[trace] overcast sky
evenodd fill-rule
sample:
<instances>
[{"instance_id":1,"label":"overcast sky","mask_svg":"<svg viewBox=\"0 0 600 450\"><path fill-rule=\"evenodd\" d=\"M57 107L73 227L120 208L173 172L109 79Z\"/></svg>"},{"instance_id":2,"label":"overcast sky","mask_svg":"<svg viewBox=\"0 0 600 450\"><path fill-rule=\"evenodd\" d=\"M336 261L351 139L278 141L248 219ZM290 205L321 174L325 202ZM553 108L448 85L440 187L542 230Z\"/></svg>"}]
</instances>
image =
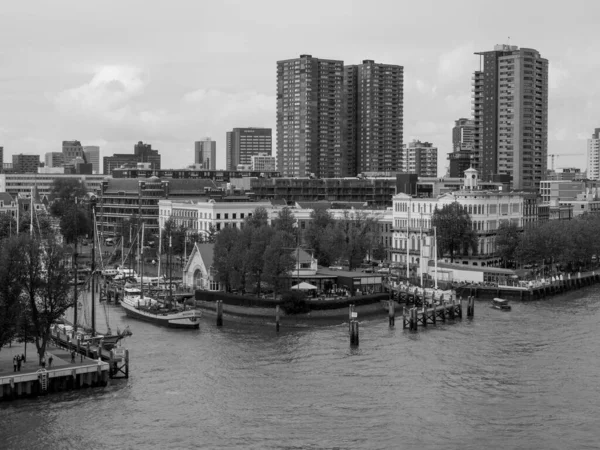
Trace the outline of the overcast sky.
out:
<instances>
[{"instance_id":1,"label":"overcast sky","mask_svg":"<svg viewBox=\"0 0 600 450\"><path fill-rule=\"evenodd\" d=\"M556 158L556 167L575 166L585 169L586 140L600 123L600 59L598 55L600 1L543 2L539 1L377 1L299 1L219 0L171 1L106 0L101 2L36 0L24 2L6 0L0 10L0 142L9 163L11 154L60 151L62 140L79 139L83 145L100 145L103 157L117 152L131 153L137 141L149 142L162 153L163 167L181 167L193 163L193 142L209 136L217 141L217 167L225 167L225 132L234 127L272 127L275 146L276 61L306 54L355 64L367 59L404 66L404 141L418 139L431 142L439 148L439 174L445 173L454 119L471 116L471 74L480 64L473 52L491 50L495 44L504 43L537 49L550 62L549 122L549 153L573 155Z\"/></svg>"}]
</instances>

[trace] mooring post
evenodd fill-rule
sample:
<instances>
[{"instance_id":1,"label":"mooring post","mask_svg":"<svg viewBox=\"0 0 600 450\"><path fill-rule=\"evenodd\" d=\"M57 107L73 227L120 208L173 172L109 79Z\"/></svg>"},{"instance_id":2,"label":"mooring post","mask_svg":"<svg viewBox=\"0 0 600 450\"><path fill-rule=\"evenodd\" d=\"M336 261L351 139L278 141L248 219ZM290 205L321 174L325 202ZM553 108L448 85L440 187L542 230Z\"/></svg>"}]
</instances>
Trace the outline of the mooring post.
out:
<instances>
[{"instance_id":1,"label":"mooring post","mask_svg":"<svg viewBox=\"0 0 600 450\"><path fill-rule=\"evenodd\" d=\"M351 323L350 344L353 346L358 346L359 344L359 324L358 320L353 319L350 323Z\"/></svg>"},{"instance_id":2,"label":"mooring post","mask_svg":"<svg viewBox=\"0 0 600 450\"><path fill-rule=\"evenodd\" d=\"M394 328L395 324L395 304L394 300L389 300L388 304L389 304L388 308L389 318L389 326Z\"/></svg>"},{"instance_id":3,"label":"mooring post","mask_svg":"<svg viewBox=\"0 0 600 450\"><path fill-rule=\"evenodd\" d=\"M125 378L128 378L129 372L129 351L127 348L125 351Z\"/></svg>"},{"instance_id":4,"label":"mooring post","mask_svg":"<svg viewBox=\"0 0 600 450\"><path fill-rule=\"evenodd\" d=\"M353 304L349 304L348 309L349 307L349 333L352 333L352 325L351 323L353 318L354 306Z\"/></svg>"},{"instance_id":5,"label":"mooring post","mask_svg":"<svg viewBox=\"0 0 600 450\"><path fill-rule=\"evenodd\" d=\"M433 312L432 321L435 326L436 323L437 309L437 305L434 301L433 306Z\"/></svg>"},{"instance_id":6,"label":"mooring post","mask_svg":"<svg viewBox=\"0 0 600 450\"><path fill-rule=\"evenodd\" d=\"M217 300L216 303L216 314L217 312L216 324L218 327L223 326L223 311L222 300Z\"/></svg>"},{"instance_id":7,"label":"mooring post","mask_svg":"<svg viewBox=\"0 0 600 450\"><path fill-rule=\"evenodd\" d=\"M279 332L280 328L280 306L278 305L276 305L276 331Z\"/></svg>"},{"instance_id":8,"label":"mooring post","mask_svg":"<svg viewBox=\"0 0 600 450\"><path fill-rule=\"evenodd\" d=\"M403 306L402 320L403 324L403 329L406 329L407 322L406 315L406 308L407 307Z\"/></svg>"}]
</instances>

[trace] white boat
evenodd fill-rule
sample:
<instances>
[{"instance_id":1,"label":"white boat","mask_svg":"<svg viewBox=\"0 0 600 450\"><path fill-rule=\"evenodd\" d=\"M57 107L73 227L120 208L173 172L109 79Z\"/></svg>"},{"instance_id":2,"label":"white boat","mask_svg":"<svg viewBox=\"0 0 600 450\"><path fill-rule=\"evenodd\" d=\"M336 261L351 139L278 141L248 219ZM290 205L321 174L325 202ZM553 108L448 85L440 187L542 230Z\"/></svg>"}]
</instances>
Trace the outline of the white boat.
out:
<instances>
[{"instance_id":1,"label":"white boat","mask_svg":"<svg viewBox=\"0 0 600 450\"><path fill-rule=\"evenodd\" d=\"M143 298L139 297L125 295L120 305L125 309L128 316L165 326L175 328L199 328L199 320L201 316L201 312L194 310L187 310L176 307L172 307L147 297Z\"/></svg>"}]
</instances>

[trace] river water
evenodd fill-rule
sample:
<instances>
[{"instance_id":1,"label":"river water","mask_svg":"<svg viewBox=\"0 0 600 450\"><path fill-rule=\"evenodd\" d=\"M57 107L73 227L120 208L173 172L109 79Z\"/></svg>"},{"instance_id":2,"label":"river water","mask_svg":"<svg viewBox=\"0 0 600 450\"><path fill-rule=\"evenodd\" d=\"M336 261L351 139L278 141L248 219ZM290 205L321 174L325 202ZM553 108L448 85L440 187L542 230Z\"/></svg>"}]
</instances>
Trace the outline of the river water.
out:
<instances>
[{"instance_id":1,"label":"river water","mask_svg":"<svg viewBox=\"0 0 600 450\"><path fill-rule=\"evenodd\" d=\"M546 300L523 303L514 302L511 313L491 309L485 301L476 302L475 318L412 332L403 330L399 319L395 329L389 329L386 317L361 321L360 348L350 349L347 322L300 328L285 328L277 335L273 326L227 323L219 330L211 317L202 318L200 331L172 330L127 318L119 306L109 306L111 327L130 325L134 335L125 342L131 353L131 374L129 380L112 380L110 386L0 404L0 449L168 449L172 448L243 449L338 449L353 448L380 449L580 449L600 447L600 328L600 288L596 286Z\"/></svg>"}]
</instances>

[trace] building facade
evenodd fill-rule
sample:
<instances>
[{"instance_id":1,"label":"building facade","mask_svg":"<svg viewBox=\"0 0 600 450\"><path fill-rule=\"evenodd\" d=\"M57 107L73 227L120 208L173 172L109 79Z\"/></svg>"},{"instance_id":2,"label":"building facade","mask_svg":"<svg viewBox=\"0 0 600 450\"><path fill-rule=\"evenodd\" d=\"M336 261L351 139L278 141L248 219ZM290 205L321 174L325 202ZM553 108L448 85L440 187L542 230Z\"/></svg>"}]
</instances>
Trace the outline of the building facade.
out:
<instances>
[{"instance_id":1,"label":"building facade","mask_svg":"<svg viewBox=\"0 0 600 450\"><path fill-rule=\"evenodd\" d=\"M548 96L548 61L542 58L537 50L506 45L496 45L493 51L480 52L481 70L475 72L473 78L473 98L474 132L473 167L478 170L483 180L490 180L494 174L506 174L512 176L513 187L518 190L537 190L547 168Z\"/></svg>"},{"instance_id":2,"label":"building facade","mask_svg":"<svg viewBox=\"0 0 600 450\"><path fill-rule=\"evenodd\" d=\"M430 143L414 140L411 142L404 145L404 154L402 171L406 173L411 173L416 174L421 177L433 177L437 176L438 153L438 149Z\"/></svg>"},{"instance_id":3,"label":"building facade","mask_svg":"<svg viewBox=\"0 0 600 450\"><path fill-rule=\"evenodd\" d=\"M91 164L92 166L92 174L101 174L100 167L100 146L84 146L83 151L86 163Z\"/></svg>"},{"instance_id":4,"label":"building facade","mask_svg":"<svg viewBox=\"0 0 600 450\"><path fill-rule=\"evenodd\" d=\"M83 148L80 141L74 140L72 141L63 141L62 144L63 163L66 164L70 163L73 159L78 158L84 158Z\"/></svg>"},{"instance_id":5,"label":"building facade","mask_svg":"<svg viewBox=\"0 0 600 450\"><path fill-rule=\"evenodd\" d=\"M277 62L277 161L278 169L285 177L304 177L313 174L317 177L340 177L346 175L343 170L343 162L346 158L341 143L343 61L314 58L310 55L301 55L300 58L280 61Z\"/></svg>"},{"instance_id":6,"label":"building facade","mask_svg":"<svg viewBox=\"0 0 600 450\"><path fill-rule=\"evenodd\" d=\"M157 177L151 177L147 179L113 179L103 180L101 187L100 200L98 208L101 231L107 236L114 236L123 232L123 224L132 217L140 217L149 233L158 233L159 215L159 200L164 199L178 198L197 199L205 195L206 190L216 189L216 185L210 180L162 180Z\"/></svg>"},{"instance_id":7,"label":"building facade","mask_svg":"<svg viewBox=\"0 0 600 450\"><path fill-rule=\"evenodd\" d=\"M2 146L0 146L0 170L4 169L3 168L4 162L4 150Z\"/></svg>"},{"instance_id":8,"label":"building facade","mask_svg":"<svg viewBox=\"0 0 600 450\"><path fill-rule=\"evenodd\" d=\"M64 156L62 152L48 152L46 153L45 154L45 167L50 168L58 168L63 166L64 162Z\"/></svg>"},{"instance_id":9,"label":"building facade","mask_svg":"<svg viewBox=\"0 0 600 450\"><path fill-rule=\"evenodd\" d=\"M600 128L596 128L593 133L591 139L587 139L587 177L592 180L596 180L600 179Z\"/></svg>"},{"instance_id":10,"label":"building facade","mask_svg":"<svg viewBox=\"0 0 600 450\"><path fill-rule=\"evenodd\" d=\"M203 169L216 170L216 142L207 137L204 141L196 141L195 144L194 154L195 156L195 164L200 164Z\"/></svg>"},{"instance_id":11,"label":"building facade","mask_svg":"<svg viewBox=\"0 0 600 450\"><path fill-rule=\"evenodd\" d=\"M147 144L140 141L134 145L134 155L138 158L138 162L143 163L149 163L152 168L159 170L161 169L161 156L158 150L152 148L151 144Z\"/></svg>"},{"instance_id":12,"label":"building facade","mask_svg":"<svg viewBox=\"0 0 600 450\"><path fill-rule=\"evenodd\" d=\"M8 173L0 174L0 192L6 192L14 197L20 194L29 195L33 189L37 189L40 198L48 198L55 179L76 179L83 183L87 191L96 194L100 192L102 181L106 178L102 175L93 175L61 174L44 174L38 173L32 174Z\"/></svg>"},{"instance_id":13,"label":"building facade","mask_svg":"<svg viewBox=\"0 0 600 450\"><path fill-rule=\"evenodd\" d=\"M276 171L276 158L268 154L260 154L256 155L253 155L251 159L251 171L268 172L272 172Z\"/></svg>"},{"instance_id":14,"label":"building facade","mask_svg":"<svg viewBox=\"0 0 600 450\"><path fill-rule=\"evenodd\" d=\"M134 154L113 154L113 156L105 157L103 159L103 173L106 175L112 175L114 169L123 167L136 168L138 163L142 163L149 164L151 169L156 170L161 170L161 156L157 150L151 148L151 144L145 144L141 141L134 145Z\"/></svg>"},{"instance_id":15,"label":"building facade","mask_svg":"<svg viewBox=\"0 0 600 450\"><path fill-rule=\"evenodd\" d=\"M247 165L252 163L252 157L256 155L263 154L271 155L272 151L272 129L268 128L234 128L233 130L226 133L226 170L236 170L238 165L242 164Z\"/></svg>"},{"instance_id":16,"label":"building facade","mask_svg":"<svg viewBox=\"0 0 600 450\"><path fill-rule=\"evenodd\" d=\"M32 155L18 154L18 155L12 155L13 172L22 174L29 173L37 173L40 166L40 159L39 155Z\"/></svg>"},{"instance_id":17,"label":"building facade","mask_svg":"<svg viewBox=\"0 0 600 450\"><path fill-rule=\"evenodd\" d=\"M345 66L343 85L343 123L342 136L346 153L344 176L352 176L365 172L396 172L401 170L403 151L403 66L376 63L372 60L364 60L362 64Z\"/></svg>"},{"instance_id":18,"label":"building facade","mask_svg":"<svg viewBox=\"0 0 600 450\"><path fill-rule=\"evenodd\" d=\"M471 167L472 162L474 133L474 121L471 119L461 118L455 121L455 125L452 131L452 152L448 154L449 166L449 177L464 177L464 171Z\"/></svg>"},{"instance_id":19,"label":"building facade","mask_svg":"<svg viewBox=\"0 0 600 450\"><path fill-rule=\"evenodd\" d=\"M183 226L192 232L207 234L211 230L219 231L225 228L242 228L245 218L250 217L258 207L264 207L268 212L271 208L271 202L254 202L249 199L234 199L223 201L207 198L195 200L185 201L167 199L159 201L159 226L164 229L165 222L171 218L177 226Z\"/></svg>"},{"instance_id":20,"label":"building facade","mask_svg":"<svg viewBox=\"0 0 600 450\"><path fill-rule=\"evenodd\" d=\"M416 270L426 271L429 261L433 259L435 254L432 223L432 218L436 209L452 203L457 202L465 208L471 217L473 229L478 235L478 252L465 258L459 256L454 259L461 263L483 266L493 266L499 263L496 253L496 236L499 226L503 223L515 224L520 229L524 228L525 196L532 194L520 192L485 191L480 189L477 171L469 168L465 173L462 189L433 198L419 198L402 193L393 197L393 222L394 226L393 261L409 266ZM531 211L527 210L527 216L531 217Z\"/></svg>"}]
</instances>

